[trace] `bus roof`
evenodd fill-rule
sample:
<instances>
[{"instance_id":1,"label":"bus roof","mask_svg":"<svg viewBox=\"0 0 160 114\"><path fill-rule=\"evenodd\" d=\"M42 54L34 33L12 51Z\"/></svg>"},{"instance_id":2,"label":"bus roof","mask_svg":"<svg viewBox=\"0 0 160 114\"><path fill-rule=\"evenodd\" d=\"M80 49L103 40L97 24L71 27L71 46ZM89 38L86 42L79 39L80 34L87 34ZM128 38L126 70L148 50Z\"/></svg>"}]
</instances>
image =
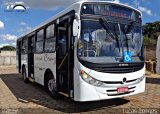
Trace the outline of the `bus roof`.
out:
<instances>
[{"instance_id":1,"label":"bus roof","mask_svg":"<svg viewBox=\"0 0 160 114\"><path fill-rule=\"evenodd\" d=\"M79 1L81 2L77 2L73 4L69 7L65 9L59 13L55 15L39 25L33 29L26 33L21 35L17 40L18 40L24 37L25 36L26 36L34 32L38 29L39 29L49 23L55 20L69 12L73 10L75 10L75 12L79 14L80 12L81 5L84 3L100 3L113 4L123 6L127 8L129 8L138 12L142 15L142 13L138 10L132 7L125 4L119 3L112 1Z\"/></svg>"}]
</instances>

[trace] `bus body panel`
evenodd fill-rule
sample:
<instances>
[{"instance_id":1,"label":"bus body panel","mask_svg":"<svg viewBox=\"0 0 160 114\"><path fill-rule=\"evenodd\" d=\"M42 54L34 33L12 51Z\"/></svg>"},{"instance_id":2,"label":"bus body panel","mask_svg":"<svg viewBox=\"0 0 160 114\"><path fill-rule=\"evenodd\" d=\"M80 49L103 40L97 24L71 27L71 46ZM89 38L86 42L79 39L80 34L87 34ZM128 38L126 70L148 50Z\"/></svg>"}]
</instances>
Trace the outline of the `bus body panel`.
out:
<instances>
[{"instance_id":1,"label":"bus body panel","mask_svg":"<svg viewBox=\"0 0 160 114\"><path fill-rule=\"evenodd\" d=\"M34 69L35 73L34 77L36 82L42 85L44 85L44 79L45 73L48 68L49 71L50 69L53 74L55 79L56 79L56 53L45 53L43 54L34 54Z\"/></svg>"},{"instance_id":2,"label":"bus body panel","mask_svg":"<svg viewBox=\"0 0 160 114\"><path fill-rule=\"evenodd\" d=\"M94 86L86 82L81 78L80 73L78 74L80 71L79 69L84 70L86 73L88 69L89 68L86 68L82 65L80 63L80 68L76 69L78 70L76 71L75 69L75 75L77 73L77 75L75 77L75 82L80 82L75 85L75 93L74 100L77 101L92 101L108 99L116 98L121 97L132 95L144 92L145 90L145 76L144 79L142 81L138 82L138 79L144 76L145 68L141 69L140 71L124 74L119 74L115 75L115 74L104 73L93 71L88 71L93 73L89 73L90 76L91 74L93 78L97 79L97 76L101 81L105 82L106 81L116 82L114 81L122 81L124 77L128 79L128 80L132 80L137 79L136 81L128 83L120 84L106 84L106 87L100 87ZM121 87L125 87L132 88L128 90L132 93L130 93L122 95L118 95L117 91L118 90L116 89ZM107 92L107 90L112 90L111 92ZM132 92L133 91L135 92Z\"/></svg>"},{"instance_id":3,"label":"bus body panel","mask_svg":"<svg viewBox=\"0 0 160 114\"><path fill-rule=\"evenodd\" d=\"M156 54L157 65L156 66L156 71L159 75L160 73L160 36L159 36L157 41Z\"/></svg>"},{"instance_id":4,"label":"bus body panel","mask_svg":"<svg viewBox=\"0 0 160 114\"><path fill-rule=\"evenodd\" d=\"M94 101L101 100L110 99L123 97L133 95L144 92L145 90L145 77L144 79L141 83L137 84L136 87L135 91L131 93L122 95L110 96L106 95L108 94L104 92L107 90L112 89L114 88L102 88L95 87L85 82L80 78L80 82L79 83L76 87L77 89L75 91L77 94L74 98L75 101L79 101L83 102L90 101ZM101 92L100 91L101 88Z\"/></svg>"},{"instance_id":5,"label":"bus body panel","mask_svg":"<svg viewBox=\"0 0 160 114\"><path fill-rule=\"evenodd\" d=\"M90 75L92 77L100 81L121 81L124 79L122 78L127 78L127 80L132 80L137 79L143 76L145 72L144 73L145 69L143 66L143 69L140 70L135 72L127 73L108 73L98 72L94 70L91 70L85 67L81 64L80 65L80 69L83 69L84 71L88 70L87 71L86 73ZM118 86L120 86L119 84Z\"/></svg>"}]
</instances>

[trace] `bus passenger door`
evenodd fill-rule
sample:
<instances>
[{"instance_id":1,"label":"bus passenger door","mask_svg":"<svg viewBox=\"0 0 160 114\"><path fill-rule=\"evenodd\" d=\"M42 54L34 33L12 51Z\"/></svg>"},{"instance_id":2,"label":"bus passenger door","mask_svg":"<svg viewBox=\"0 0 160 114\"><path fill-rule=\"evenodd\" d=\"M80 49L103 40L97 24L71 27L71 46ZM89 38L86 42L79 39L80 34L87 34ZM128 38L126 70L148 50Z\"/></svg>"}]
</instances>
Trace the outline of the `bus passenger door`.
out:
<instances>
[{"instance_id":1,"label":"bus passenger door","mask_svg":"<svg viewBox=\"0 0 160 114\"><path fill-rule=\"evenodd\" d=\"M23 42L19 41L17 43L17 60L18 64L17 62L18 68L19 73L21 73L21 53L22 43Z\"/></svg>"},{"instance_id":2,"label":"bus passenger door","mask_svg":"<svg viewBox=\"0 0 160 114\"><path fill-rule=\"evenodd\" d=\"M35 38L36 37L32 36L30 38L29 36L28 43L28 76L32 78L34 78L34 46L35 48L34 44Z\"/></svg>"},{"instance_id":3,"label":"bus passenger door","mask_svg":"<svg viewBox=\"0 0 160 114\"><path fill-rule=\"evenodd\" d=\"M74 97L70 94L72 93L71 90L73 90L73 69L72 62L74 61L74 57L72 55L73 49L71 49L71 38L72 40L71 33L71 24L70 26L71 21L72 20L68 19L59 24L57 28L57 58L57 75L56 79L57 83L57 88L59 92L61 92L65 93L65 95L69 97Z\"/></svg>"},{"instance_id":4,"label":"bus passenger door","mask_svg":"<svg viewBox=\"0 0 160 114\"><path fill-rule=\"evenodd\" d=\"M57 46L58 46L57 50L58 48L57 53L57 77L58 87L59 91L67 92L67 87L68 87L66 82L68 81L67 77L66 73L67 75L67 68L66 70L67 62L67 57L68 59L67 54L67 31L65 27L58 27L58 39Z\"/></svg>"}]
</instances>

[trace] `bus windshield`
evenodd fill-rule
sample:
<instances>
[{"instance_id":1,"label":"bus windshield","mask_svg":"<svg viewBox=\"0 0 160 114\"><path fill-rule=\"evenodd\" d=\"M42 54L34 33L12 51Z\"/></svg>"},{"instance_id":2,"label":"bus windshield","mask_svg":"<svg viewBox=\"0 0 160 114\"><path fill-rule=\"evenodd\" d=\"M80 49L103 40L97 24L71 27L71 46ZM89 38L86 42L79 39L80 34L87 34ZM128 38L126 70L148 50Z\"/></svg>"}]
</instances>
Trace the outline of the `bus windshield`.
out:
<instances>
[{"instance_id":1,"label":"bus windshield","mask_svg":"<svg viewBox=\"0 0 160 114\"><path fill-rule=\"evenodd\" d=\"M107 22L108 26L106 26L106 29L103 25L103 22L101 22L98 20L94 21L88 20L82 20L82 26L81 35L79 39L78 48L78 57L83 60L88 62L95 63L114 63L124 62L123 57L124 52L130 52L132 55L132 62L141 62L142 60L142 28L138 26L134 26L133 23L123 24L119 23Z\"/></svg>"}]
</instances>

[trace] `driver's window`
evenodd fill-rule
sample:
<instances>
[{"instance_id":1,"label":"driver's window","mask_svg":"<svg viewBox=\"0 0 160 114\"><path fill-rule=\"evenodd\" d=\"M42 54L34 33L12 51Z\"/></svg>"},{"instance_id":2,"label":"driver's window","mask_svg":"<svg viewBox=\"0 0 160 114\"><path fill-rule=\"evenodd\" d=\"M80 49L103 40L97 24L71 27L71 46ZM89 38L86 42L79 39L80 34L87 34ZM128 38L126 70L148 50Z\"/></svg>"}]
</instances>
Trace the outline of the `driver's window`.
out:
<instances>
[{"instance_id":1,"label":"driver's window","mask_svg":"<svg viewBox=\"0 0 160 114\"><path fill-rule=\"evenodd\" d=\"M59 51L59 56L61 56L61 57L65 55L67 52L67 45L66 36L66 32L65 27L63 30L59 29L59 36L58 43L59 49L58 53Z\"/></svg>"},{"instance_id":2,"label":"driver's window","mask_svg":"<svg viewBox=\"0 0 160 114\"><path fill-rule=\"evenodd\" d=\"M96 41L95 46L96 44L97 56L108 56L112 54L113 52L114 54L115 46L115 40L114 39L110 37L111 36L107 34L106 31L106 30L101 29L97 29L97 30L92 32L93 36L93 37Z\"/></svg>"}]
</instances>

